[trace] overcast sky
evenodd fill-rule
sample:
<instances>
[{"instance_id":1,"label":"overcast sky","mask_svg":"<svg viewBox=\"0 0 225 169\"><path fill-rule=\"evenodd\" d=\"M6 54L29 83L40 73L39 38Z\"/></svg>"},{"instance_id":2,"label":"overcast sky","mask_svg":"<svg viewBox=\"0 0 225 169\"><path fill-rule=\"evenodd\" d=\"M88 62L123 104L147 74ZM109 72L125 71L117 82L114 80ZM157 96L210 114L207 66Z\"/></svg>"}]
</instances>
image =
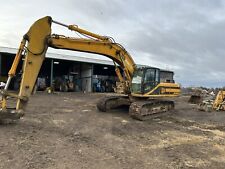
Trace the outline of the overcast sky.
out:
<instances>
[{"instance_id":1,"label":"overcast sky","mask_svg":"<svg viewBox=\"0 0 225 169\"><path fill-rule=\"evenodd\" d=\"M76 24L83 28L99 34L112 36L117 42L121 44L127 49L134 59L136 63L169 69L175 71L175 80L185 86L201 86L218 87L225 86L225 1L215 0L117 0L60 0L8 0L1 2L0 9L0 46L13 47L18 47L21 39L34 21L46 15L52 16L53 19L68 24ZM52 32L71 36L76 35L64 29L54 26ZM61 52L58 50L53 52Z\"/></svg>"}]
</instances>

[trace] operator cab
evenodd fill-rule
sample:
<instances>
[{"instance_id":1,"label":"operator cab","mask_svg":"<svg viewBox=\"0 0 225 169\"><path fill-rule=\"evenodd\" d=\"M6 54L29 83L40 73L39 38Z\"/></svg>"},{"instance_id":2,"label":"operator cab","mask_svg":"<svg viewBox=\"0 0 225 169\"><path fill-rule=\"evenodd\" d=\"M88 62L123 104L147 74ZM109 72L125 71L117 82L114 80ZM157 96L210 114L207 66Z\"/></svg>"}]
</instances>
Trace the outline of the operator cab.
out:
<instances>
[{"instance_id":1,"label":"operator cab","mask_svg":"<svg viewBox=\"0 0 225 169\"><path fill-rule=\"evenodd\" d=\"M172 71L162 70L158 69L160 68L148 67L141 67L137 68L133 75L131 87L131 92L137 94L144 94L149 92L155 88L159 83L174 83L173 76L174 73Z\"/></svg>"}]
</instances>

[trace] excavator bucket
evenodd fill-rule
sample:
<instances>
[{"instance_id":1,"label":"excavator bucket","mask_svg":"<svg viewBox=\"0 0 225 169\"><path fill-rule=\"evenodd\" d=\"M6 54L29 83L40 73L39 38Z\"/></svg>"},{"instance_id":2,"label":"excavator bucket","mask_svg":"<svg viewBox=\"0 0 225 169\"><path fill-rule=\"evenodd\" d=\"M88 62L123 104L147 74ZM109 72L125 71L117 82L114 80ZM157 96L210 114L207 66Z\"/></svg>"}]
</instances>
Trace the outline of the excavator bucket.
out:
<instances>
[{"instance_id":1,"label":"excavator bucket","mask_svg":"<svg viewBox=\"0 0 225 169\"><path fill-rule=\"evenodd\" d=\"M201 103L203 99L202 98L200 95L191 95L191 96L188 101L189 103L193 104L197 104Z\"/></svg>"},{"instance_id":2,"label":"excavator bucket","mask_svg":"<svg viewBox=\"0 0 225 169\"><path fill-rule=\"evenodd\" d=\"M7 121L11 120L9 121L16 120L20 119L23 115L23 113L18 113L14 110L16 109L10 109L12 110L8 109L6 110L1 110L0 113L0 123L4 123L2 122Z\"/></svg>"},{"instance_id":3,"label":"excavator bucket","mask_svg":"<svg viewBox=\"0 0 225 169\"><path fill-rule=\"evenodd\" d=\"M15 121L20 119L24 114L22 112L20 113L15 110L16 109L12 109L6 108L8 109L1 109L0 112L0 124L7 124Z\"/></svg>"},{"instance_id":4,"label":"excavator bucket","mask_svg":"<svg viewBox=\"0 0 225 169\"><path fill-rule=\"evenodd\" d=\"M23 110L17 111L16 108L11 108L7 107L6 109L5 103L6 105L4 98L3 100L2 96L0 96L0 124L5 123L11 122L19 119L24 115L22 111Z\"/></svg>"}]
</instances>

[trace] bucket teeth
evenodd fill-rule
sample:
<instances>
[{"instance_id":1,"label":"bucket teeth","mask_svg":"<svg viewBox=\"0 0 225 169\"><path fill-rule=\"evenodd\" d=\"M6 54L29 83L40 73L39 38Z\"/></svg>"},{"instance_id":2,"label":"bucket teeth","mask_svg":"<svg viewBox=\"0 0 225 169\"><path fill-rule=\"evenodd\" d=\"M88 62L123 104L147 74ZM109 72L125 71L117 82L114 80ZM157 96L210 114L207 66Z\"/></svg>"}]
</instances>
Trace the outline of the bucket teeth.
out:
<instances>
[{"instance_id":1,"label":"bucket teeth","mask_svg":"<svg viewBox=\"0 0 225 169\"><path fill-rule=\"evenodd\" d=\"M7 110L2 109L1 111L0 109L0 121L9 120L17 120L21 118L24 114L22 111L17 111L14 109L5 109Z\"/></svg>"}]
</instances>

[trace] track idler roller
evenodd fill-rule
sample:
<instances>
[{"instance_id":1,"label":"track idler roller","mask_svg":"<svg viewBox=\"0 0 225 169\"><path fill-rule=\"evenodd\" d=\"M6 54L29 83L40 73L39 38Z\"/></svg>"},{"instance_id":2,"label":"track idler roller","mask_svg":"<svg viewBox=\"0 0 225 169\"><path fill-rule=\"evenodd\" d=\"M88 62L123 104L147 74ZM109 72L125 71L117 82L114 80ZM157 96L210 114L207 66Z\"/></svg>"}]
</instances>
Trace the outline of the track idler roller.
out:
<instances>
[{"instance_id":1,"label":"track idler roller","mask_svg":"<svg viewBox=\"0 0 225 169\"><path fill-rule=\"evenodd\" d=\"M105 112L109 110L117 108L121 106L125 106L123 105L129 106L131 104L129 98L130 97L122 96L106 96L108 97L104 97L100 99L97 103L97 109L102 112Z\"/></svg>"}]
</instances>

